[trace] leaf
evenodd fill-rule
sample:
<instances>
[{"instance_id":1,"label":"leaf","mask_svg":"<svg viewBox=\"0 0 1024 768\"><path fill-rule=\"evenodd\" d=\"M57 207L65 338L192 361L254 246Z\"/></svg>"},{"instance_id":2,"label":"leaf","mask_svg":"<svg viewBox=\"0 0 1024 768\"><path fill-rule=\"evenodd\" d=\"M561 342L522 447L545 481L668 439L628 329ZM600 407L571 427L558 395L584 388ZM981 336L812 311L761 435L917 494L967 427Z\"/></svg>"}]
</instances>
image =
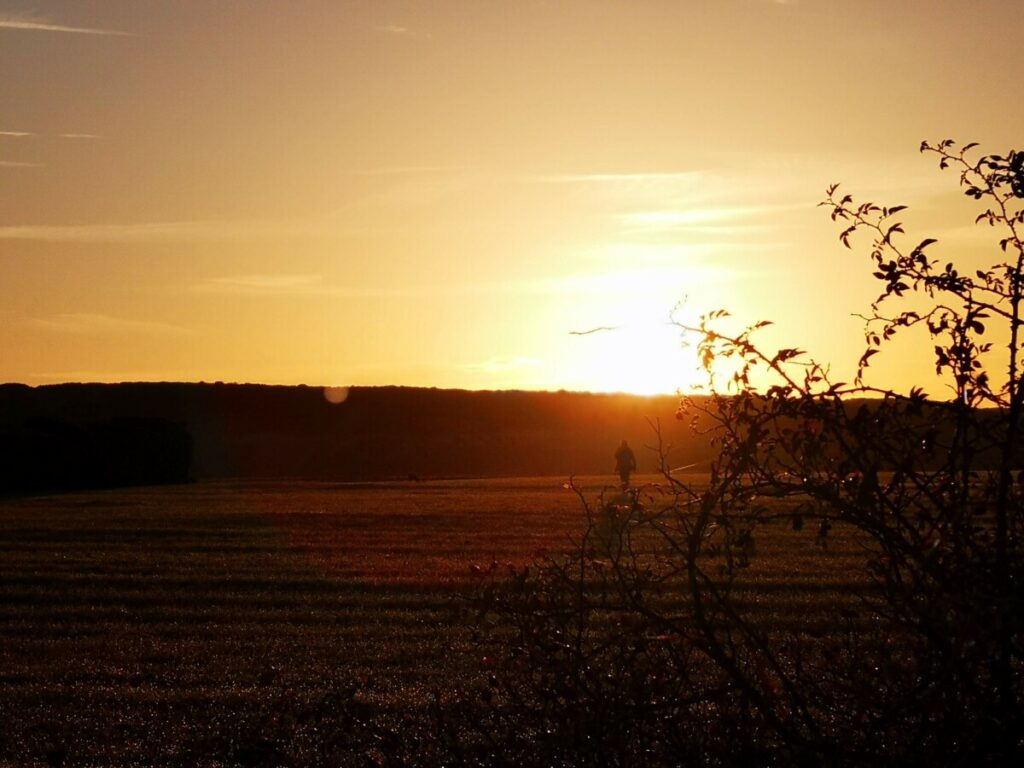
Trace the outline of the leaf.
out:
<instances>
[{"instance_id":1,"label":"leaf","mask_svg":"<svg viewBox=\"0 0 1024 768\"><path fill-rule=\"evenodd\" d=\"M783 362L803 354L803 351L795 348L780 349L773 358L772 363Z\"/></svg>"}]
</instances>

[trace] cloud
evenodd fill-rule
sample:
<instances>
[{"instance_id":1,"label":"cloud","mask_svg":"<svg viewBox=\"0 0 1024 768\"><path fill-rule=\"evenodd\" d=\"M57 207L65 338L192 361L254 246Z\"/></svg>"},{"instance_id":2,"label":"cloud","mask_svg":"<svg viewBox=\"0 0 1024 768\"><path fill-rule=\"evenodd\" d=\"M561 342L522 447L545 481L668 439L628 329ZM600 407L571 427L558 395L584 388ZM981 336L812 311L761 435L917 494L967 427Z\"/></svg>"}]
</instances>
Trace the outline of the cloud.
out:
<instances>
[{"instance_id":1,"label":"cloud","mask_svg":"<svg viewBox=\"0 0 1024 768\"><path fill-rule=\"evenodd\" d=\"M53 23L45 19L5 14L0 16L0 29L68 33L107 36L133 36L133 33L122 31L98 28L71 26Z\"/></svg>"},{"instance_id":2,"label":"cloud","mask_svg":"<svg viewBox=\"0 0 1024 768\"><path fill-rule=\"evenodd\" d=\"M676 292L677 288L724 283L744 278L750 272L718 264L702 263L698 257L718 251L719 247L696 247L680 246L669 249L677 257L670 263L652 263L642 266L608 268L600 266L592 270L543 276L477 281L410 284L398 286L340 285L326 282L323 275L306 273L260 273L211 277L193 285L190 290L200 293L273 298L407 298L430 297L438 298L531 295L620 295L625 291L639 295L660 291ZM610 247L609 259L618 265L624 261L616 248L626 249L632 257L629 261L634 264L644 260L636 254L644 248L618 243ZM758 248L784 248L786 244L769 244Z\"/></svg>"},{"instance_id":3,"label":"cloud","mask_svg":"<svg viewBox=\"0 0 1024 768\"><path fill-rule=\"evenodd\" d=\"M266 273L212 277L192 286L192 290L199 293L274 298L302 297L357 298L406 298L420 296L471 294L485 288L480 285L427 285L396 287L334 285L324 282L323 275L299 273Z\"/></svg>"},{"instance_id":4,"label":"cloud","mask_svg":"<svg viewBox=\"0 0 1024 768\"><path fill-rule=\"evenodd\" d=\"M494 356L484 361L464 364L460 367L464 369L496 374L526 367L534 367L540 365L542 361L533 357L510 355Z\"/></svg>"},{"instance_id":5,"label":"cloud","mask_svg":"<svg viewBox=\"0 0 1024 768\"><path fill-rule=\"evenodd\" d=\"M574 192L583 194L590 198L608 201L637 201L649 198L651 202L673 200L679 197L707 196L710 189L719 181L701 169L675 172L577 173L526 176L522 180L526 183L548 185L559 185L571 188Z\"/></svg>"},{"instance_id":6,"label":"cloud","mask_svg":"<svg viewBox=\"0 0 1024 768\"><path fill-rule=\"evenodd\" d=\"M732 267L722 265L738 263L734 257L742 255L759 256L791 247L792 243L786 240L758 238L717 239L712 242L702 239L696 242L679 242L673 239L615 240L582 245L574 254L589 263L603 265L603 269L618 273L623 270L622 265L629 265L628 272L646 271L653 269L685 269L691 273L705 277L715 282L736 277L739 273ZM744 270L750 265L747 261Z\"/></svg>"},{"instance_id":7,"label":"cloud","mask_svg":"<svg viewBox=\"0 0 1024 768\"><path fill-rule=\"evenodd\" d=\"M108 243L113 242L130 243L176 241L197 242L242 241L282 237L338 234L337 229L330 227L330 222L307 219L298 220L206 220L171 222L145 222L121 224L46 225L18 225L0 226L0 240L28 240L48 242L83 243Z\"/></svg>"},{"instance_id":8,"label":"cloud","mask_svg":"<svg viewBox=\"0 0 1024 768\"><path fill-rule=\"evenodd\" d=\"M97 135L88 133L63 133L57 134L57 138L74 139L96 139L101 138ZM40 135L32 132L16 131L0 131L0 137L14 137L18 138L27 137L35 137Z\"/></svg>"},{"instance_id":9,"label":"cloud","mask_svg":"<svg viewBox=\"0 0 1024 768\"><path fill-rule=\"evenodd\" d=\"M690 263L679 266L658 266L639 268L615 269L565 275L532 281L523 285L532 292L621 295L625 291L635 295L646 295L653 291L673 291L678 286L688 287L734 281L743 275L740 271L722 266Z\"/></svg>"},{"instance_id":10,"label":"cloud","mask_svg":"<svg viewBox=\"0 0 1024 768\"><path fill-rule=\"evenodd\" d=\"M322 276L313 274L251 274L210 278L194 286L194 290L207 293L262 296L328 295L333 291L323 284Z\"/></svg>"},{"instance_id":11,"label":"cloud","mask_svg":"<svg viewBox=\"0 0 1024 768\"><path fill-rule=\"evenodd\" d=\"M374 25L376 31L395 36L408 37L420 37L429 38L431 34L418 31L402 25L392 24Z\"/></svg>"},{"instance_id":12,"label":"cloud","mask_svg":"<svg viewBox=\"0 0 1024 768\"><path fill-rule=\"evenodd\" d=\"M39 164L27 162L14 161L0 160L0 167L23 168L39 168L44 166ZM0 239L2 239L2 235L0 235Z\"/></svg>"},{"instance_id":13,"label":"cloud","mask_svg":"<svg viewBox=\"0 0 1024 768\"><path fill-rule=\"evenodd\" d=\"M124 319L101 314L81 313L62 313L44 318L30 318L29 323L39 329L51 332L78 335L141 334L178 335L186 335L192 332L184 327L159 322Z\"/></svg>"},{"instance_id":14,"label":"cloud","mask_svg":"<svg viewBox=\"0 0 1024 768\"><path fill-rule=\"evenodd\" d=\"M461 165L419 165L417 166L400 166L373 168L351 171L355 174L367 176L398 176L456 172L470 170L473 166Z\"/></svg>"},{"instance_id":15,"label":"cloud","mask_svg":"<svg viewBox=\"0 0 1024 768\"><path fill-rule=\"evenodd\" d=\"M569 190L571 195L586 201L588 205L602 206L607 213L616 213L642 206L675 207L713 204L717 201L727 201L733 205L747 202L736 198L736 193L747 191L736 176L725 169L692 169L662 172L566 173L529 176L522 179L527 183L558 186Z\"/></svg>"},{"instance_id":16,"label":"cloud","mask_svg":"<svg viewBox=\"0 0 1024 768\"><path fill-rule=\"evenodd\" d=\"M535 176L527 180L549 183L582 184L634 183L696 181L701 177L701 171L686 171L684 172L645 172L611 173L554 174Z\"/></svg>"},{"instance_id":17,"label":"cloud","mask_svg":"<svg viewBox=\"0 0 1024 768\"><path fill-rule=\"evenodd\" d=\"M455 198L474 202L487 196L503 200L511 184L573 181L584 185L583 200L569 202L575 210L615 220L615 216L663 206L678 209L696 204L711 205L705 198L714 196L721 185L699 173L633 174L527 177L492 174L471 167L426 165L384 167L350 171L354 173L388 180L381 188L334 211L291 218L265 219L158 221L125 223L53 224L13 224L0 227L0 240L24 240L75 243L211 242L306 238L336 238L381 231L379 212L397 207L422 209ZM486 216L484 221L472 218L460 219L460 227L486 226L494 222ZM451 218L434 217L430 227L455 227ZM593 192L600 197L595 201L590 199Z\"/></svg>"},{"instance_id":18,"label":"cloud","mask_svg":"<svg viewBox=\"0 0 1024 768\"><path fill-rule=\"evenodd\" d=\"M624 223L641 228L668 228L685 227L690 225L715 223L749 216L771 211L771 207L720 207L716 208L697 208L682 210L665 210L643 211L624 214L620 217Z\"/></svg>"},{"instance_id":19,"label":"cloud","mask_svg":"<svg viewBox=\"0 0 1024 768\"><path fill-rule=\"evenodd\" d=\"M803 203L755 206L699 206L671 209L637 211L621 214L618 218L627 231L637 233L678 233L685 232L711 234L733 234L772 230L776 225L751 222L751 220L789 211L806 209Z\"/></svg>"}]
</instances>

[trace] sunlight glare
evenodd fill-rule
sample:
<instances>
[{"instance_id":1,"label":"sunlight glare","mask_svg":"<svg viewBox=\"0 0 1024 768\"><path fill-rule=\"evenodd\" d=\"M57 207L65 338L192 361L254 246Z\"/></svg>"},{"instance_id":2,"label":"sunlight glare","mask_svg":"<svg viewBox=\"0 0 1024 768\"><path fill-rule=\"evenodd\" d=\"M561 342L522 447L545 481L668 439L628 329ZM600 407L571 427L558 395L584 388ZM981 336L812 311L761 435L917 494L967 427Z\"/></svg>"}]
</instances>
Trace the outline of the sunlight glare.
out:
<instances>
[{"instance_id":1,"label":"sunlight glare","mask_svg":"<svg viewBox=\"0 0 1024 768\"><path fill-rule=\"evenodd\" d=\"M681 391L693 391L703 380L695 349L684 345L682 329L672 323L667 312L660 314L654 313L646 301L638 301L626 311L627 321L578 338L587 348L580 362L580 377L592 391L617 392L644 395L671 394Z\"/></svg>"}]
</instances>

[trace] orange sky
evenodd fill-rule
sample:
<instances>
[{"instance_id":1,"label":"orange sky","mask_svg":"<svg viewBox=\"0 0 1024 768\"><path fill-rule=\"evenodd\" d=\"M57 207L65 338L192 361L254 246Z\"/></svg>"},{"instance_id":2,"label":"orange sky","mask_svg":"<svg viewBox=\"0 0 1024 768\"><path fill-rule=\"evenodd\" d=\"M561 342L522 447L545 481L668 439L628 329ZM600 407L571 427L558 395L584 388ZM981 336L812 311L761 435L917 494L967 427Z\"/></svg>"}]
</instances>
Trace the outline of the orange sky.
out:
<instances>
[{"instance_id":1,"label":"orange sky","mask_svg":"<svg viewBox=\"0 0 1024 768\"><path fill-rule=\"evenodd\" d=\"M694 382L692 366L666 322L675 303L686 296L682 318L721 306L748 320L775 319L774 341L809 349L842 374L860 353L860 312L876 292L864 250L846 252L818 201L831 181L887 204L908 204L907 231L941 240L930 255L976 254L988 233L972 229L973 212L917 144L949 136L1003 152L1023 142L1024 19L1018 0L845 2L821 0L477 0L418 2L111 0L0 2L0 380L36 384L63 381L190 380L325 384L400 384L448 387L668 391ZM928 360L902 349L877 366L878 382L901 385L929 369ZM617 328L583 337L569 333L597 326Z\"/></svg>"}]
</instances>

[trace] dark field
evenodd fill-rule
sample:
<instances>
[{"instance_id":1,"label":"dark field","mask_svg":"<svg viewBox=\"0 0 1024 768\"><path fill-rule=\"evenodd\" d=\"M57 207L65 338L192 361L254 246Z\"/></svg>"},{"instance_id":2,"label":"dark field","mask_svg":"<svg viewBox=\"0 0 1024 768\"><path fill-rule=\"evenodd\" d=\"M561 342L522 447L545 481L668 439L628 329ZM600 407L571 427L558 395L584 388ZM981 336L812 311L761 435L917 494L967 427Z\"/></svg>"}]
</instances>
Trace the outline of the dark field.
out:
<instances>
[{"instance_id":1,"label":"dark field","mask_svg":"<svg viewBox=\"0 0 1024 768\"><path fill-rule=\"evenodd\" d=\"M348 484L266 482L198 484L0 501L0 765L271 765L279 748L299 764L373 764L394 753L417 749L401 733L459 697L471 696L487 668L458 609L458 595L472 588L471 564L527 563L541 550L557 551L582 529L580 502L555 478ZM854 589L863 584L861 547L836 530L827 550L816 547L813 533L781 525L761 535L745 601L779 628L831 632L838 607L855 602ZM612 478L585 478L594 491Z\"/></svg>"}]
</instances>

